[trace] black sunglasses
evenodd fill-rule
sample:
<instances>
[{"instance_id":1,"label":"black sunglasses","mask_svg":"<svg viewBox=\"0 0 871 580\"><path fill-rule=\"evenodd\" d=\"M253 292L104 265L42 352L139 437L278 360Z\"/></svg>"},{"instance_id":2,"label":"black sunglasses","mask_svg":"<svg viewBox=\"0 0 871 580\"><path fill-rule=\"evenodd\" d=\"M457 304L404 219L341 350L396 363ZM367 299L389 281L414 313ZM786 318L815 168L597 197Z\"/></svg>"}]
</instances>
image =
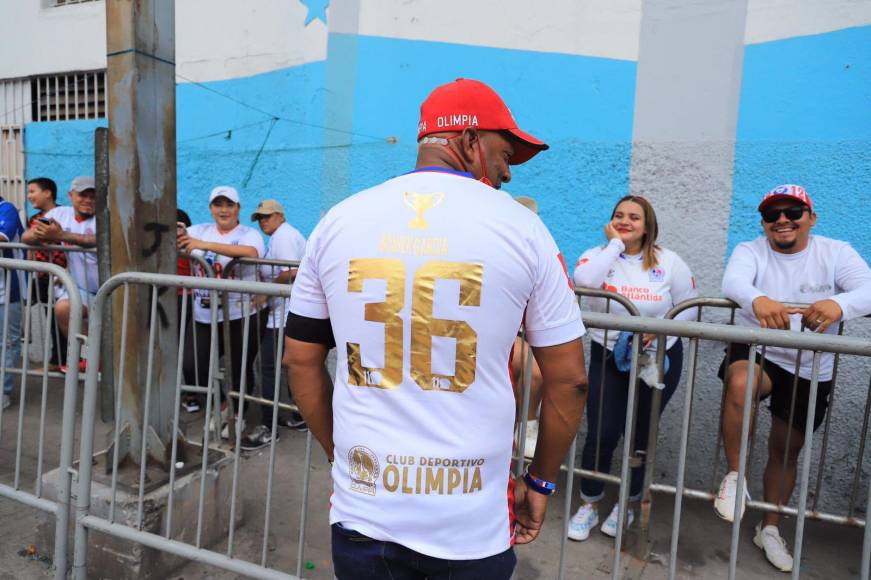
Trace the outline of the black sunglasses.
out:
<instances>
[{"instance_id":1,"label":"black sunglasses","mask_svg":"<svg viewBox=\"0 0 871 580\"><path fill-rule=\"evenodd\" d=\"M803 205L780 209L765 209L761 211L762 220L767 223L773 223L777 221L782 213L790 221L800 220L805 211L809 211L808 207Z\"/></svg>"}]
</instances>

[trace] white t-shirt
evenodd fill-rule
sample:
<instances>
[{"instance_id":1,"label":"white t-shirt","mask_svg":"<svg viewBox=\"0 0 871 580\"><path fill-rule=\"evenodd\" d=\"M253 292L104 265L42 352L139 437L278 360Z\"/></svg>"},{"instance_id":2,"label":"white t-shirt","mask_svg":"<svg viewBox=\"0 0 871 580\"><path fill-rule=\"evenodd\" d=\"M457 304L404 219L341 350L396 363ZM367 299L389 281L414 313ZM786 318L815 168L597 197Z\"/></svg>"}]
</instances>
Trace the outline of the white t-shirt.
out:
<instances>
[{"instance_id":1,"label":"white t-shirt","mask_svg":"<svg viewBox=\"0 0 871 580\"><path fill-rule=\"evenodd\" d=\"M513 504L509 501L515 403L509 371L509 355L524 314L529 344L536 346L558 345L579 338L584 332L577 303L557 246L540 219L507 195L459 173L431 170L403 175L342 201L324 217L310 237L291 297L291 312L309 318L330 319L337 345L337 365L333 404L335 455L330 519L378 540L392 541L429 556L450 559L477 559L503 552L510 547Z\"/></svg>"},{"instance_id":2,"label":"white t-shirt","mask_svg":"<svg viewBox=\"0 0 871 580\"><path fill-rule=\"evenodd\" d=\"M300 261L304 254L306 239L294 228L284 221L271 235L266 252L266 258L278 260ZM267 324L267 328L283 328L289 308L289 299L283 300L277 297L272 297L269 301L270 315ZM289 267L263 265L260 269L260 276L263 281L272 282L281 273L289 270Z\"/></svg>"},{"instance_id":3,"label":"white t-shirt","mask_svg":"<svg viewBox=\"0 0 871 580\"><path fill-rule=\"evenodd\" d=\"M658 265L648 270L643 269L643 255L625 255L625 244L618 238L613 238L606 246L599 246L586 250L578 260L573 277L578 286L590 288L601 288L626 296L638 309L642 317L662 318L674 305L699 296L692 273L684 261L673 251L662 248L656 251ZM605 330L592 328L588 330L592 340L612 351L620 331L608 331L607 346L604 342ZM606 312L606 298L588 298L589 310L597 312ZM620 315L629 315L628 311L616 301L611 301L610 312ZM695 320L697 308L691 308L678 315L677 319ZM679 338L668 336L666 348L671 348ZM655 340L648 349L656 349Z\"/></svg>"},{"instance_id":4,"label":"white t-shirt","mask_svg":"<svg viewBox=\"0 0 871 580\"><path fill-rule=\"evenodd\" d=\"M95 295L99 288L99 277L97 256L94 252L66 251L68 268L73 279L80 289ZM94 216L81 221L77 219L74 208L67 206L57 206L46 213L44 218L56 220L64 231L82 235L96 235L96 220ZM55 292L63 290L58 286Z\"/></svg>"},{"instance_id":5,"label":"white t-shirt","mask_svg":"<svg viewBox=\"0 0 871 580\"><path fill-rule=\"evenodd\" d=\"M259 232L250 227L241 224L229 232L222 234L214 223L195 224L187 229L190 237L203 241L226 244L251 246L256 248L258 257L263 257L265 253L263 239ZM252 314L256 311L250 300L250 294L229 293L229 320L241 319L244 314ZM210 308L210 291L202 289L194 289L195 300L194 305L195 321L209 323L211 319ZM214 268L216 277L223 278L223 269L233 258L210 251L194 250L193 254L201 256ZM232 274L233 279L257 281L257 267L253 265L241 265L234 267ZM225 320L220 296L218 294L219 305L217 316L218 323Z\"/></svg>"},{"instance_id":6,"label":"white t-shirt","mask_svg":"<svg viewBox=\"0 0 871 580\"><path fill-rule=\"evenodd\" d=\"M859 254L847 242L811 235L807 248L797 254L787 254L774 251L765 236L738 245L732 253L725 271L722 286L723 294L741 306L736 315L736 324L751 327L760 327L753 312L752 303L758 297L765 296L780 302L805 303L810 304L823 299L831 299L838 303L846 320L871 314L871 270ZM791 373L795 372L797 349L767 347L765 358ZM820 381L831 380L834 356L830 353L823 353L820 359ZM803 351L799 376L811 380L813 354ZM790 315L791 331L801 331L801 314ZM832 323L825 332L829 334L837 334L838 323Z\"/></svg>"}]
</instances>

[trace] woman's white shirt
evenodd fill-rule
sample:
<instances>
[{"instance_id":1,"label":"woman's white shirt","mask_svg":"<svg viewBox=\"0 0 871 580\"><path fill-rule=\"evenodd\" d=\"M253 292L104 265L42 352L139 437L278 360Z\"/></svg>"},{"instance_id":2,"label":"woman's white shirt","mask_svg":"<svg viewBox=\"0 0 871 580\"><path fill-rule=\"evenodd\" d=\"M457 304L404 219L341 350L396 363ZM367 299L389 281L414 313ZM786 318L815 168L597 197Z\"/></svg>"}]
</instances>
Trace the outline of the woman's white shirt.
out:
<instances>
[{"instance_id":1,"label":"woman's white shirt","mask_svg":"<svg viewBox=\"0 0 871 580\"><path fill-rule=\"evenodd\" d=\"M588 249L579 258L573 276L575 284L581 287L605 289L622 295L630 300L644 317L662 318L674 305L699 295L694 278L687 264L674 252L663 248L656 249L657 265L650 269L643 269L643 255L624 255L625 245L619 238L614 238L606 245ZM588 328L591 339L612 351L619 332L609 331L605 343L605 330ZM587 310L606 313L606 298L587 298ZM619 303L611 300L610 312L621 315L629 315L628 311ZM676 319L695 320L697 309L692 308L678 315ZM673 346L678 337L668 337L667 348Z\"/></svg>"}]
</instances>

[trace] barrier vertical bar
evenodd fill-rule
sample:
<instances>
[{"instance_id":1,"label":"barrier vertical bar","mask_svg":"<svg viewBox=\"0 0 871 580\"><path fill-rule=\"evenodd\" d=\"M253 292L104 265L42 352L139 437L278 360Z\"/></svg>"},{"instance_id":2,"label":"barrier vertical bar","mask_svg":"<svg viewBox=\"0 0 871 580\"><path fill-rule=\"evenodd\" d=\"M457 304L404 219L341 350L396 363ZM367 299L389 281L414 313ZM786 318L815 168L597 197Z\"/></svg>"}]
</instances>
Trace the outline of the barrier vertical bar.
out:
<instances>
[{"instance_id":1,"label":"barrier vertical bar","mask_svg":"<svg viewBox=\"0 0 871 580\"><path fill-rule=\"evenodd\" d=\"M111 497L109 521L114 523L115 519L115 510L117 481L119 462L120 429L122 396L121 397L122 382L118 380L117 390L115 394L114 426L111 489L112 489ZM121 346L120 353L126 353L128 326L129 294L129 284L124 284L123 300L122 305L121 338ZM119 361L119 377L125 376L125 365L126 357L122 355Z\"/></svg>"},{"instance_id":2,"label":"barrier vertical bar","mask_svg":"<svg viewBox=\"0 0 871 580\"><path fill-rule=\"evenodd\" d=\"M669 580L675 580L677 568L677 554L682 513L683 492L685 484L686 462L688 447L689 431L691 423L693 398L695 383L696 360L698 345L698 339L691 337L689 345L689 358L691 362L688 374L685 400L684 405L678 461L677 482L675 497L675 502L672 523L669 565Z\"/></svg>"},{"instance_id":3,"label":"barrier vertical bar","mask_svg":"<svg viewBox=\"0 0 871 580\"><path fill-rule=\"evenodd\" d=\"M563 515L564 519L563 531L560 543L560 553L558 573L559 580L565 580L565 561L567 541L567 536L571 515L571 507L573 490L574 470L577 442L577 432L570 446L566 461L567 461L565 493L566 497L564 503Z\"/></svg>"},{"instance_id":4,"label":"barrier vertical bar","mask_svg":"<svg viewBox=\"0 0 871 580\"><path fill-rule=\"evenodd\" d=\"M813 434L816 405L816 397L818 389L821 352L816 351L813 355L811 380L805 430L805 445L800 484L800 488L794 547L794 561L792 573L793 580L798 580L800 573L803 544L804 525L806 517L807 498L809 485L810 467L813 443Z\"/></svg>"},{"instance_id":5,"label":"barrier vertical bar","mask_svg":"<svg viewBox=\"0 0 871 580\"><path fill-rule=\"evenodd\" d=\"M638 362L641 338L637 331L632 337L632 352L626 420L624 430L624 445L621 472L621 483L619 493L619 514L617 532L615 542L615 552L612 573L612 579L619 580L622 544L624 529L624 525L627 520L627 510L630 481L630 458L631 450L634 445L633 437L638 387Z\"/></svg>"},{"instance_id":6,"label":"barrier vertical bar","mask_svg":"<svg viewBox=\"0 0 871 580\"><path fill-rule=\"evenodd\" d=\"M241 360L239 393L235 423L236 427L234 436L235 442L233 475L230 500L230 517L227 556L232 557L235 532L235 520L241 447L242 424L245 410L245 400L247 385L247 369L250 329L250 296L246 294L243 299L242 320L243 324L242 356ZM225 307L224 316L225 337L229 337L228 329L230 323L228 319L229 311ZM228 408L233 409L233 402L230 397L232 387L227 391ZM231 348L228 343L224 349L230 359Z\"/></svg>"},{"instance_id":7,"label":"barrier vertical bar","mask_svg":"<svg viewBox=\"0 0 871 580\"><path fill-rule=\"evenodd\" d=\"M179 329L179 354L177 358L176 383L176 388L172 429L171 452L169 482L169 489L165 537L170 540L171 536L174 502L174 496L176 472L176 465L178 458L178 447L180 431L179 426L180 401L181 397L181 386L183 379L183 366L185 351L185 340L188 305L187 293L183 292L182 296ZM192 357L196 359L196 350ZM204 455L207 450L203 449Z\"/></svg>"},{"instance_id":8,"label":"barrier vertical bar","mask_svg":"<svg viewBox=\"0 0 871 580\"><path fill-rule=\"evenodd\" d=\"M278 409L281 382L280 378L281 366L280 362L283 356L283 348L284 344L283 333L276 332L276 344L270 346L275 354L275 369L273 379L272 421L270 426L271 436L267 483L266 512L265 511L264 534L261 557L261 565L265 567L267 563L268 542L271 520L271 512L276 451L279 407ZM285 320L285 301L281 300L281 319ZM267 315L272 316L271 310ZM282 328L278 326L277 331Z\"/></svg>"},{"instance_id":9,"label":"barrier vertical bar","mask_svg":"<svg viewBox=\"0 0 871 580\"><path fill-rule=\"evenodd\" d=\"M198 501L196 535L196 547L200 548L202 544L202 523L204 508L205 488L208 457L210 430L208 425L215 395L213 394L218 353L217 332L217 295L214 290L210 290L210 345L209 366L207 375L208 387L206 399L206 410L204 420L204 427L202 447L202 457L200 479L200 492ZM221 426L218 422L216 435L219 439ZM218 396L218 406L220 406L220 396Z\"/></svg>"},{"instance_id":10,"label":"barrier vertical bar","mask_svg":"<svg viewBox=\"0 0 871 580\"><path fill-rule=\"evenodd\" d=\"M848 518L852 518L854 513L856 496L858 492L864 459L864 453L869 421L869 411L871 411L871 379L869 379L869 386L867 390L866 401L863 420L863 424L859 440L859 449L857 457L857 464L852 484L848 512ZM868 497L871 498L871 493Z\"/></svg>"},{"instance_id":11,"label":"barrier vertical bar","mask_svg":"<svg viewBox=\"0 0 871 580\"><path fill-rule=\"evenodd\" d=\"M302 578L305 536L305 531L307 515L307 509L310 485L311 458L312 444L312 432L308 429L306 439L306 446L304 466L303 493L301 510L299 528L297 558L296 576Z\"/></svg>"},{"instance_id":12,"label":"barrier vertical bar","mask_svg":"<svg viewBox=\"0 0 871 580\"><path fill-rule=\"evenodd\" d=\"M756 344L750 344L748 356L748 376L745 390L738 472L736 491L736 501L733 516L729 564L729 580L734 580L736 576L738 544L740 532L741 517L743 512L745 488L745 477L747 458L751 408L753 394L757 372L756 367Z\"/></svg>"},{"instance_id":13,"label":"barrier vertical bar","mask_svg":"<svg viewBox=\"0 0 871 580\"><path fill-rule=\"evenodd\" d=\"M29 358L25 353L22 359L24 365L20 383L19 419L17 433L16 462L14 480L14 488L19 489L20 466L23 438L24 416L24 412L27 388L27 378L26 371ZM30 314L28 308L26 313L25 342L28 336ZM7 268L7 284L3 287L8 291L12 289L9 283L11 270ZM28 284L27 289L29 298L31 291L32 275L28 279ZM21 334L21 314L19 311L19 335ZM3 338L5 344L8 340L8 334L4 334ZM2 361L4 368L6 365L6 357L4 356ZM19 279L19 294L21 294L20 276ZM19 310L21 307L21 296L19 296ZM22 336L18 336L16 340L20 341ZM40 461L41 463L41 448L40 451Z\"/></svg>"},{"instance_id":14,"label":"barrier vertical bar","mask_svg":"<svg viewBox=\"0 0 871 580\"><path fill-rule=\"evenodd\" d=\"M143 408L143 419L141 424L143 432L141 438L139 489L137 511L137 526L141 531L143 523L142 519L144 503L146 468L148 460L147 452L148 440L146 434L150 407L154 362L154 349L157 331L157 304L158 294L157 285L152 285L151 290L151 313L148 350L146 368L146 379Z\"/></svg>"}]
</instances>

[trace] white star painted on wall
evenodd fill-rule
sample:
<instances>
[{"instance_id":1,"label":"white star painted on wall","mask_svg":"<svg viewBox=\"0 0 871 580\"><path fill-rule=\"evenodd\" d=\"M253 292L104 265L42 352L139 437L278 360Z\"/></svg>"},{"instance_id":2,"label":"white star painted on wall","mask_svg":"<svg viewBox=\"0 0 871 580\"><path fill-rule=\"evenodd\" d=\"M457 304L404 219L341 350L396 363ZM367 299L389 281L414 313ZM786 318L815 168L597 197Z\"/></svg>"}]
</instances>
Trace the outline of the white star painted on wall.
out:
<instances>
[{"instance_id":1,"label":"white star painted on wall","mask_svg":"<svg viewBox=\"0 0 871 580\"><path fill-rule=\"evenodd\" d=\"M299 0L308 10L304 25L307 26L316 18L321 20L325 25L327 21L326 11L330 3L330 0Z\"/></svg>"}]
</instances>

